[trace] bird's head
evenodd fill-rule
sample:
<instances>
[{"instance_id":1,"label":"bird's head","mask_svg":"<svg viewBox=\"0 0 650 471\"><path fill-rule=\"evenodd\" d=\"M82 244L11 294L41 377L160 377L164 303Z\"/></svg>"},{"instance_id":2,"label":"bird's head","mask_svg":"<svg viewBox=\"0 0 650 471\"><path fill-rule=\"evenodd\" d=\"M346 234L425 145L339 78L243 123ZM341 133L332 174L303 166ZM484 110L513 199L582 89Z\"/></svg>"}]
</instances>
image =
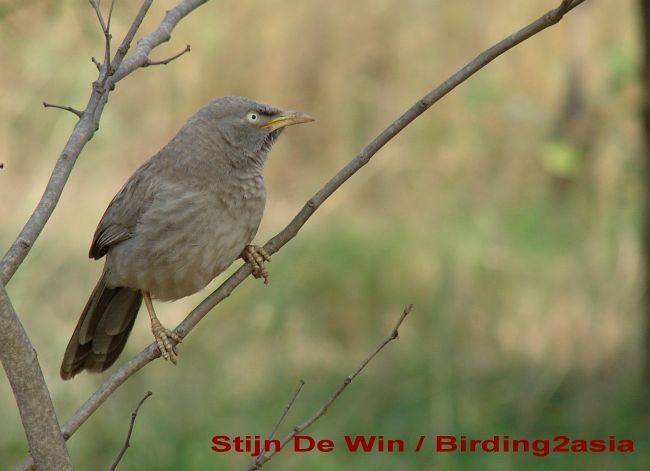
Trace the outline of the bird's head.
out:
<instances>
[{"instance_id":1,"label":"bird's head","mask_svg":"<svg viewBox=\"0 0 650 471\"><path fill-rule=\"evenodd\" d=\"M263 161L277 138L284 128L291 125L314 121L313 117L301 112L284 110L243 97L232 96L219 98L209 102L194 116L208 126L209 132L214 134L224 141L223 143L245 159L250 158Z\"/></svg>"}]
</instances>

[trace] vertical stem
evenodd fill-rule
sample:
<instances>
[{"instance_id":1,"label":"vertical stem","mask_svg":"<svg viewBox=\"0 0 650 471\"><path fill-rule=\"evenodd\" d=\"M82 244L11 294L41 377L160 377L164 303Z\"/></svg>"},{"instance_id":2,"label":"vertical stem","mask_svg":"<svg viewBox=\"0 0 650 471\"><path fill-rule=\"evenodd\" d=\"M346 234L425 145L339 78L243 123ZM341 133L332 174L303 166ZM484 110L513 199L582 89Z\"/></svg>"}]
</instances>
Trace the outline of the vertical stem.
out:
<instances>
[{"instance_id":1,"label":"vertical stem","mask_svg":"<svg viewBox=\"0 0 650 471\"><path fill-rule=\"evenodd\" d=\"M72 465L45 381L35 352L3 286L0 282L0 359L11 385L27 438L30 453L38 470L73 470Z\"/></svg>"}]
</instances>

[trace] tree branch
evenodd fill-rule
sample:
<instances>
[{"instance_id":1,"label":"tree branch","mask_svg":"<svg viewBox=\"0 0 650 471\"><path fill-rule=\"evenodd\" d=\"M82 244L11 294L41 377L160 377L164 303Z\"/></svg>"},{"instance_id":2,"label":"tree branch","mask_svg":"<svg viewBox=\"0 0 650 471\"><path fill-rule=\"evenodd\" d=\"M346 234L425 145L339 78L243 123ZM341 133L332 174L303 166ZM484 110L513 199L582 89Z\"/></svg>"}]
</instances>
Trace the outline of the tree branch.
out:
<instances>
[{"instance_id":1,"label":"tree branch","mask_svg":"<svg viewBox=\"0 0 650 471\"><path fill-rule=\"evenodd\" d=\"M187 53L191 51L190 45L187 45L185 49L179 53L167 59L159 61L155 61L147 60L143 66L141 67L145 67L159 65L166 65L174 60Z\"/></svg>"},{"instance_id":2,"label":"tree branch","mask_svg":"<svg viewBox=\"0 0 650 471\"><path fill-rule=\"evenodd\" d=\"M116 459L112 465L109 471L114 471L119 464L126 451L130 446L130 440L134 426L135 421L140 408L147 398L148 399L152 394L152 391L148 391L144 396L139 402L131 416L130 426L129 427L125 442Z\"/></svg>"},{"instance_id":3,"label":"tree branch","mask_svg":"<svg viewBox=\"0 0 650 471\"><path fill-rule=\"evenodd\" d=\"M117 69L105 81L103 80L106 69L101 68L98 79L95 83L83 115L74 128L56 163L43 195L29 219L12 245L0 261L0 281L6 286L29 252L55 208L72 169L80 153L99 126L99 121L110 92L119 81L145 64L152 49L170 39L172 31L179 22L192 11L208 1L206 0L184 0L168 11L157 29L142 39L129 57L124 57L142 21L143 13L152 0L147 0L143 4L137 16L113 59L111 68Z\"/></svg>"},{"instance_id":4,"label":"tree branch","mask_svg":"<svg viewBox=\"0 0 650 471\"><path fill-rule=\"evenodd\" d=\"M27 439L31 457L39 469L51 469L72 470L72 464L65 444L48 390L35 352L3 286L0 282L0 359L12 388L19 411Z\"/></svg>"},{"instance_id":5,"label":"tree branch","mask_svg":"<svg viewBox=\"0 0 650 471\"><path fill-rule=\"evenodd\" d=\"M53 104L48 103L44 101L43 103L43 107L46 108L55 108L65 110L70 112L74 114L79 118L83 118L83 111L78 110L73 108L69 106L65 106Z\"/></svg>"},{"instance_id":6,"label":"tree branch","mask_svg":"<svg viewBox=\"0 0 650 471\"><path fill-rule=\"evenodd\" d=\"M360 365L352 375L346 377L340 386L334 392L326 402L311 417L301 424L294 427L281 443L280 450L286 446L294 437L302 432L313 424L323 416L343 392L351 383L386 345L399 337L398 331L406 316L412 311L413 305L409 304L404 309L399 319L391 332L365 360ZM274 451L264 452L257 456L248 467L248 471L254 471L259 469L274 456L278 452Z\"/></svg>"},{"instance_id":7,"label":"tree branch","mask_svg":"<svg viewBox=\"0 0 650 471\"><path fill-rule=\"evenodd\" d=\"M109 18L107 22L105 22L100 8L100 0L89 0L90 5L91 5L95 12L101 29L104 36L104 41L105 45L103 70L105 71L109 70L110 64L110 44L112 37L110 33L110 21L112 14L114 4L114 0L112 0L110 8ZM102 70L99 66L98 70ZM103 76L106 77L107 73Z\"/></svg>"},{"instance_id":8,"label":"tree branch","mask_svg":"<svg viewBox=\"0 0 650 471\"><path fill-rule=\"evenodd\" d=\"M299 383L290 400L273 428L269 434L268 439L271 439L281 424L297 398L303 387L305 383L304 380L300 379Z\"/></svg>"},{"instance_id":9,"label":"tree branch","mask_svg":"<svg viewBox=\"0 0 650 471\"><path fill-rule=\"evenodd\" d=\"M142 5L131 26L124 38L116 53L111 66L110 66L108 75L113 75L119 68L130 47L133 40L153 1L154 0L145 0Z\"/></svg>"},{"instance_id":10,"label":"tree branch","mask_svg":"<svg viewBox=\"0 0 650 471\"><path fill-rule=\"evenodd\" d=\"M103 33L107 33L108 30L102 14L100 9L99 2L98 0L89 0L90 5L91 5L95 12L101 29Z\"/></svg>"},{"instance_id":11,"label":"tree branch","mask_svg":"<svg viewBox=\"0 0 650 471\"><path fill-rule=\"evenodd\" d=\"M415 119L440 99L479 70L510 49L543 30L559 22L565 14L586 0L563 1L559 7L548 12L533 22L484 51L437 87L423 97L385 129L316 193L312 196L289 224L279 233L265 244L264 249L270 254L277 252L289 241L295 237L300 229L326 199L371 159L373 155ZM101 405L122 383L148 363L160 356L156 343L152 343L109 376L96 391L66 422L62 428L65 438L70 437ZM251 274L250 264L244 264L196 307L181 323L174 331L184 338L211 309L224 299ZM143 39L138 45L138 49L146 43Z\"/></svg>"}]
</instances>

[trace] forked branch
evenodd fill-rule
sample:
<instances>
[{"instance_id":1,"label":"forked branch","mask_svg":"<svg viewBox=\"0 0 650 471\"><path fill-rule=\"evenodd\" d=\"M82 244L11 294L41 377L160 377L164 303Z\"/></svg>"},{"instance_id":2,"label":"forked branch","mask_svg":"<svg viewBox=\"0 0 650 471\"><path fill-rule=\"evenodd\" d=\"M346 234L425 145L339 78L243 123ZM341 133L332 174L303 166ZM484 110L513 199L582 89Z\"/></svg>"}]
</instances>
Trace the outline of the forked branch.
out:
<instances>
[{"instance_id":1,"label":"forked branch","mask_svg":"<svg viewBox=\"0 0 650 471\"><path fill-rule=\"evenodd\" d=\"M164 60L157 61L153 61L148 59L142 67L145 67L159 65L166 65L171 62L185 54L191 51L191 49L190 45L187 45L185 49L175 55L172 56Z\"/></svg>"},{"instance_id":2,"label":"forked branch","mask_svg":"<svg viewBox=\"0 0 650 471\"><path fill-rule=\"evenodd\" d=\"M110 469L110 471L114 471L116 469L127 450L130 446L130 441L136 419L140 408L146 400L152 395L152 391L148 391L139 402L135 409L131 415L131 419L127 435L124 444L115 460Z\"/></svg>"},{"instance_id":3,"label":"forked branch","mask_svg":"<svg viewBox=\"0 0 650 471\"><path fill-rule=\"evenodd\" d=\"M289 434L282 440L280 448L281 450L296 436L312 425L323 416L327 412L329 408L352 382L387 344L399 337L399 328L408 314L412 311L413 305L409 304L404 309L396 324L391 332L378 346L358 367L353 373L345 378L342 383L329 398L313 415L300 425L295 426ZM278 452L274 450L262 453L253 460L249 466L247 471L254 471L259 469ZM293 402L293 398L288 407L287 411Z\"/></svg>"}]
</instances>

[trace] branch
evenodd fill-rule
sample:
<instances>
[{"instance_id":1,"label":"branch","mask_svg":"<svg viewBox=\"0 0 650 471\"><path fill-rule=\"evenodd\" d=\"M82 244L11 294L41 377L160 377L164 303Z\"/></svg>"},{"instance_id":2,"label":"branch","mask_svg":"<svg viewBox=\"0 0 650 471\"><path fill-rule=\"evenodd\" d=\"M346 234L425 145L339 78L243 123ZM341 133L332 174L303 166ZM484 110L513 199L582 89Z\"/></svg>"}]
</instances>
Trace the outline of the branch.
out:
<instances>
[{"instance_id":1,"label":"branch","mask_svg":"<svg viewBox=\"0 0 650 471\"><path fill-rule=\"evenodd\" d=\"M120 66L129 49L134 37L149 9L154 0L145 0L142 5L131 26L124 38L116 53L112 63L110 66L108 75L113 75Z\"/></svg>"},{"instance_id":2,"label":"branch","mask_svg":"<svg viewBox=\"0 0 650 471\"><path fill-rule=\"evenodd\" d=\"M101 29L103 33L106 33L108 30L99 6L99 1L97 0L89 0L89 2L94 10L98 19Z\"/></svg>"},{"instance_id":3,"label":"branch","mask_svg":"<svg viewBox=\"0 0 650 471\"><path fill-rule=\"evenodd\" d=\"M117 69L104 82L103 77L108 72L104 69L100 70L98 80L94 83L88 103L83 112L82 118L78 121L56 163L43 195L29 219L9 249L0 261L0 281L6 286L29 252L55 208L79 154L98 128L101 115L110 93L118 82L145 64L152 49L171 38L171 32L182 19L208 0L184 0L168 11L157 29L139 41L138 45L129 57L124 57L143 19L143 13L152 0L146 0L113 59L111 67Z\"/></svg>"},{"instance_id":4,"label":"branch","mask_svg":"<svg viewBox=\"0 0 650 471\"><path fill-rule=\"evenodd\" d=\"M399 319L391 332L365 360L360 365L352 375L346 377L340 386L334 392L326 402L313 415L300 425L295 426L289 434L283 440L279 448L281 450L296 436L312 425L323 416L343 392L351 383L386 345L399 337L398 331L402 323L408 314L412 311L413 305L409 304L404 309ZM274 451L264 452L257 456L253 462L248 466L248 471L254 471L259 469L274 456L278 452Z\"/></svg>"},{"instance_id":5,"label":"branch","mask_svg":"<svg viewBox=\"0 0 650 471\"><path fill-rule=\"evenodd\" d=\"M272 439L275 433L281 424L297 398L303 387L305 383L304 380L300 379L299 383L292 396L275 425L271 431L268 437L269 440ZM249 468L256 466L260 455L258 455L249 463Z\"/></svg>"},{"instance_id":6,"label":"branch","mask_svg":"<svg viewBox=\"0 0 650 471\"><path fill-rule=\"evenodd\" d=\"M110 32L110 28L112 16L115 0L112 0L109 11L108 19L107 19L104 33L105 39L105 69L106 71L110 70L111 66L110 58L111 54L110 47L111 45L112 35ZM100 0L96 0L98 4Z\"/></svg>"},{"instance_id":7,"label":"branch","mask_svg":"<svg viewBox=\"0 0 650 471\"><path fill-rule=\"evenodd\" d=\"M83 111L78 110L73 108L69 106L64 106L42 102L44 108L55 108L65 110L70 112L74 114L79 118L83 118Z\"/></svg>"},{"instance_id":8,"label":"branch","mask_svg":"<svg viewBox=\"0 0 650 471\"><path fill-rule=\"evenodd\" d=\"M362 167L369 162L372 156L416 118L444 96L479 70L510 49L543 30L559 22L566 13L586 0L563 1L561 5L483 52L455 73L440 85L419 100L401 116L392 123L373 140L353 159L323 186L316 194L312 196L289 224L279 233L263 246L269 255L278 251L289 241L295 237L300 229L326 199L347 180ZM97 390L63 425L62 430L66 438L70 437L101 405L112 393L131 376L147 364L161 355L155 343L152 343L107 378ZM198 305L179 325L174 331L184 338L211 309L224 299L251 274L251 266L246 263L241 267ZM146 42L142 40L138 45L139 49Z\"/></svg>"},{"instance_id":9,"label":"branch","mask_svg":"<svg viewBox=\"0 0 650 471\"><path fill-rule=\"evenodd\" d=\"M38 469L52 469L71 470L72 466L53 406L36 354L22 325L19 321L3 284L0 282L0 360L5 370L17 404L29 446L30 454Z\"/></svg>"},{"instance_id":10,"label":"branch","mask_svg":"<svg viewBox=\"0 0 650 471\"><path fill-rule=\"evenodd\" d=\"M135 421L140 408L146 399L147 399L152 395L152 391L148 391L144 396L139 402L131 416L130 426L129 427L125 442L116 459L112 465L109 471L114 471L117 467L119 463L124 455L126 451L130 446L130 440L134 426Z\"/></svg>"},{"instance_id":11,"label":"branch","mask_svg":"<svg viewBox=\"0 0 650 471\"><path fill-rule=\"evenodd\" d=\"M289 400L289 402L282 413L282 414L269 434L269 441L277 431L280 425L293 405L300 392L305 384L305 381L301 379L298 383L298 386Z\"/></svg>"},{"instance_id":12,"label":"branch","mask_svg":"<svg viewBox=\"0 0 650 471\"><path fill-rule=\"evenodd\" d=\"M190 45L187 45L185 49L179 53L167 59L159 61L155 61L147 60L147 62L141 67L145 67L159 65L166 65L174 60L187 53L191 51Z\"/></svg>"},{"instance_id":13,"label":"branch","mask_svg":"<svg viewBox=\"0 0 650 471\"><path fill-rule=\"evenodd\" d=\"M108 21L105 22L102 14L100 9L99 0L89 0L89 2L93 8L95 12L103 34L104 35L105 45L104 71L109 70L110 64L110 44L112 37L110 33L110 22L112 15L113 8L114 4L114 0L111 3ZM106 73L104 76L104 80L107 75Z\"/></svg>"}]
</instances>

